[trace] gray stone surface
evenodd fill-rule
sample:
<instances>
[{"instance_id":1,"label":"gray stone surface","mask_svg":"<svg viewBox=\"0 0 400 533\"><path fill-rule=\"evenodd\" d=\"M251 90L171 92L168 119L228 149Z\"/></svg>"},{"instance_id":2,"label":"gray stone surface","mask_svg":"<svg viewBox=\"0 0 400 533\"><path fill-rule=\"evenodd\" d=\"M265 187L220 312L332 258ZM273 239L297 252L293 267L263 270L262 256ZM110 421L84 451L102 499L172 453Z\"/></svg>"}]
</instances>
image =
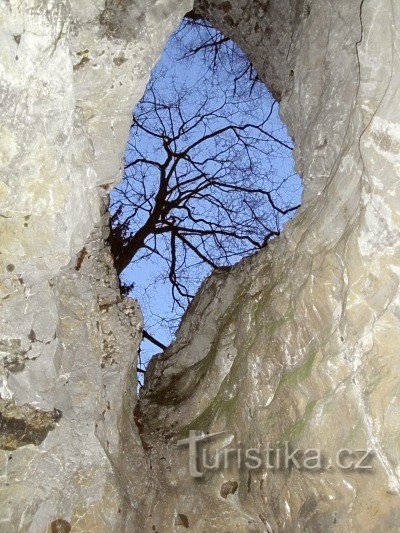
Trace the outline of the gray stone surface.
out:
<instances>
[{"instance_id":1,"label":"gray stone surface","mask_svg":"<svg viewBox=\"0 0 400 533\"><path fill-rule=\"evenodd\" d=\"M0 159L1 288L0 345L1 446L0 531L43 532L68 522L74 531L121 531L122 523L132 529L135 519L130 517L133 504L126 504L126 486L121 482L128 467L121 473L118 466L124 462L121 435L128 431L129 469L135 479L137 493L144 487L139 482L142 451L132 414L136 395L136 360L143 319L135 301L120 297L117 278L103 240L107 233L106 195L118 179L133 106L141 96L151 68L172 29L189 6L178 2L139 3L112 1L15 1L0 1L1 98ZM54 408L63 416L51 419Z\"/></svg>"},{"instance_id":2,"label":"gray stone surface","mask_svg":"<svg viewBox=\"0 0 400 533\"><path fill-rule=\"evenodd\" d=\"M399 246L399 88L398 61L400 4L385 1L285 2L216 2L199 5L219 28L236 38L257 66L262 77L281 101L281 114L296 142L295 160L304 182L303 206L279 238L259 254L240 263L229 274L215 275L205 283L186 317L175 344L152 362L141 398L142 420L153 466L159 464L158 478L177 490L171 490L163 501L164 514L155 522L158 530L179 530L172 518L185 513L192 531L242 531L397 531L400 517L399 423ZM187 452L170 444L187 436L190 429L202 432L228 432L213 446L276 447L288 440L296 449L318 448L330 459L341 449L373 448L372 473L334 469L320 471L272 470L263 465L259 470L238 469L232 460L229 469L209 472L199 481L188 477ZM235 492L222 496L233 482L239 484Z\"/></svg>"},{"instance_id":3,"label":"gray stone surface","mask_svg":"<svg viewBox=\"0 0 400 533\"><path fill-rule=\"evenodd\" d=\"M0 532L40 532L72 528L72 532L195 531L399 531L399 358L400 334L399 193L400 93L399 89L400 5L391 0L335 0L203 1L196 7L242 46L281 105L281 115L296 143L295 160L304 182L302 209L269 248L237 265L230 273L213 274L203 285L185 317L173 346L152 361L138 407L134 369L142 321L136 301L121 298L111 259L103 241L107 234L106 194L118 179L132 105L140 98L150 69L170 32L191 4L171 1L149 3L126 0L74 1L17 0L0 2L1 38L1 80L0 183L1 262L0 393L2 444L0 459ZM226 432L213 445L257 447L289 441L298 448L318 447L330 458L341 448L374 448L373 470L370 474L336 469L321 471L238 469L234 464L196 480L188 474L187 449L175 445L191 431Z\"/></svg>"}]
</instances>

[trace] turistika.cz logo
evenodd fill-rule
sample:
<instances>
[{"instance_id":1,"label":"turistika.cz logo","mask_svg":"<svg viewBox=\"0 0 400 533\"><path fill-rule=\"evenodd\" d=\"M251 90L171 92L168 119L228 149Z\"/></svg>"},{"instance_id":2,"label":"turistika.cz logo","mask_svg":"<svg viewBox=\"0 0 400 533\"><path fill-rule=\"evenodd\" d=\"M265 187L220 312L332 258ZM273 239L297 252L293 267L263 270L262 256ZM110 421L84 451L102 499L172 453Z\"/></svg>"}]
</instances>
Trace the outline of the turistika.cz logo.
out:
<instances>
[{"instance_id":1,"label":"turistika.cz logo","mask_svg":"<svg viewBox=\"0 0 400 533\"><path fill-rule=\"evenodd\" d=\"M226 470L235 464L240 469L256 470L261 469L276 471L294 468L298 470L315 471L338 469L346 471L370 472L373 468L372 464L374 456L373 450L369 448L362 448L350 449L346 447L340 448L333 457L327 458L319 448L308 448L303 450L292 446L288 440L272 447L268 442L264 448L246 447L239 443L234 447L228 447L234 438L233 434L227 431L212 433L205 433L190 429L188 438L180 440L176 443L178 447L188 447L188 470L190 475L195 478L202 478L206 471L221 470Z\"/></svg>"}]
</instances>

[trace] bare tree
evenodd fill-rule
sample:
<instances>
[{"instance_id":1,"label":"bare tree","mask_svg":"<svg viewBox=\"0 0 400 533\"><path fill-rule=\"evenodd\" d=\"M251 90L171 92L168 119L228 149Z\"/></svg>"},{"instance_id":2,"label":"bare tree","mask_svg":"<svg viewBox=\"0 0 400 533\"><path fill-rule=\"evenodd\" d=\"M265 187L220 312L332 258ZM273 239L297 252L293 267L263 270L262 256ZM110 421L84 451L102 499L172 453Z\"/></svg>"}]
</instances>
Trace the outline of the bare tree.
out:
<instances>
[{"instance_id":1,"label":"bare tree","mask_svg":"<svg viewBox=\"0 0 400 533\"><path fill-rule=\"evenodd\" d=\"M181 50L181 55L180 60L191 61L195 55L201 56L202 61L209 66L215 76L222 75L227 75L232 79L234 92L242 92L251 94L257 85L262 83L256 70L241 49L230 39L224 36L196 11L191 9L185 16L180 26L178 27L173 36Z\"/></svg>"},{"instance_id":2,"label":"bare tree","mask_svg":"<svg viewBox=\"0 0 400 533\"><path fill-rule=\"evenodd\" d=\"M124 179L117 189L118 195L112 205L110 244L117 269L120 274L134 260L143 260L153 253L166 262L175 302L183 307L182 299L189 299L193 296L188 288L187 269L197 263L204 263L213 269L225 268L244 255L265 245L269 238L279 234L282 217L297 208L284 200L280 194L286 180L275 183L268 174L267 161L281 150L291 150L291 146L271 133L268 127L274 104L270 108L268 115L258 120L248 114L244 117L225 93L222 100L203 94L194 109L190 91L174 91L166 98L157 93L154 78L133 117L129 149L133 159L126 162Z\"/></svg>"},{"instance_id":3,"label":"bare tree","mask_svg":"<svg viewBox=\"0 0 400 533\"><path fill-rule=\"evenodd\" d=\"M181 26L173 36L175 49L179 49L179 75L171 74L165 64L155 68L143 98L134 110L122 182L112 193L110 205L111 216L109 241L123 292L129 292L134 285L128 266L157 261L164 265L163 273L155 282L169 282L171 289L172 303L171 316L172 328L176 327L177 319L186 307L199 283L212 269L229 269L235 262L267 244L270 238L278 235L284 222L298 206L295 201L299 184L288 162L292 147L277 118L275 103L263 84L250 72L252 68L241 51L206 22L197 19ZM145 329L145 338L162 350L165 346ZM192 73L185 72L192 66Z\"/></svg>"}]
</instances>

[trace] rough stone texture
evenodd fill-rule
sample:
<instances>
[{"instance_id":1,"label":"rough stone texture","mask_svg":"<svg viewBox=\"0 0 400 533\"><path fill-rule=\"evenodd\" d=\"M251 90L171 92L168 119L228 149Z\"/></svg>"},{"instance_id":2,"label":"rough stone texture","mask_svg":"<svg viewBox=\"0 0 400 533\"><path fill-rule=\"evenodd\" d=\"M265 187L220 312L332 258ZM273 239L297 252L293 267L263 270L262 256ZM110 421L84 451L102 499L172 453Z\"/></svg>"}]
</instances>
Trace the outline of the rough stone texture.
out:
<instances>
[{"instance_id":1,"label":"rough stone texture","mask_svg":"<svg viewBox=\"0 0 400 533\"><path fill-rule=\"evenodd\" d=\"M168 35L189 6L178 2L141 3L114 1L12 0L0 2L0 83L1 105L0 150L1 297L0 340L0 454L0 531L5 532L82 531L120 531L124 522L131 531L135 526L131 503L127 503L123 477L128 470L136 483L130 494L132 501L144 485L139 484L142 450L132 415L136 393L136 359L142 321L137 302L119 297L118 283L110 257L103 243L107 233L106 194L118 178L133 106L141 96L151 68ZM124 463L122 437L127 432L128 467L118 470ZM61 418L50 416L55 409L63 414Z\"/></svg>"},{"instance_id":2,"label":"rough stone texture","mask_svg":"<svg viewBox=\"0 0 400 533\"><path fill-rule=\"evenodd\" d=\"M400 96L399 85L400 3L387 1L316 1L308 2L273 1L260 3L213 1L199 6L217 26L237 39L281 102L281 114L296 142L295 160L304 182L303 207L278 240L259 254L240 263L231 273L212 276L203 286L190 309L174 345L151 362L140 404L148 452L157 475L171 489L157 509L157 531L174 530L174 515L185 514L193 531L355 531L398 531L400 516L399 416L400 268L399 184ZM261 448L286 441L299 448L318 447L331 459L340 448L374 448L372 474L333 469L319 472L291 470L239 470L231 463L231 469L207 473L201 481L188 478L186 449L174 448L173 443L187 435L189 429L205 432L227 431L225 445ZM237 490L223 498L230 483L238 482Z\"/></svg>"},{"instance_id":3,"label":"rough stone texture","mask_svg":"<svg viewBox=\"0 0 400 533\"><path fill-rule=\"evenodd\" d=\"M0 399L0 448L6 450L14 450L21 446L32 444L40 444L46 437L49 431L55 429L57 421L62 417L62 413L56 409L52 412L48 412L36 409L29 405L18 406L11 400L6 400Z\"/></svg>"},{"instance_id":4,"label":"rough stone texture","mask_svg":"<svg viewBox=\"0 0 400 533\"><path fill-rule=\"evenodd\" d=\"M106 214L102 197L116 180L129 124L130 108L140 96L150 67L171 29L190 5L172 1L147 4L126 0L51 2L13 0L0 3L2 117L0 147L3 180L0 186L2 237L1 408L7 404L27 426L32 413L62 412L62 418L53 419L43 440L1 454L0 531L18 531L199 531L397 531L400 518L399 419L400 271L399 234L400 102L399 79L400 4L391 0L324 0L204 1L198 6L225 34L233 37L246 51L281 104L282 117L296 142L295 160L304 182L303 207L279 238L259 254L239 263L230 273L214 274L205 282L186 315L174 345L151 362L139 405L135 407L134 365L142 320L136 302L120 298L110 256L104 246ZM372 474L349 471L245 471L233 467L193 480L187 472L187 451L174 445L192 429L205 432L226 431L222 442L256 447L288 440L299 448L319 447L331 458L340 447L375 449Z\"/></svg>"}]
</instances>

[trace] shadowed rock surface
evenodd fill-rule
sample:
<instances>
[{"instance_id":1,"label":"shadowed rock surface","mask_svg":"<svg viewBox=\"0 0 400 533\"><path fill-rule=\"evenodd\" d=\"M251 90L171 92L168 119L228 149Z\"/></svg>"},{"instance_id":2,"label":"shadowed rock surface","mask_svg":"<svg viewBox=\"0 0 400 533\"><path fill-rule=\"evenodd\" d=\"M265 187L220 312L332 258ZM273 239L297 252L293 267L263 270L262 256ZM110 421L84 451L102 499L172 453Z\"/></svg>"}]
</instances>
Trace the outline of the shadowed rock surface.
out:
<instances>
[{"instance_id":1,"label":"shadowed rock surface","mask_svg":"<svg viewBox=\"0 0 400 533\"><path fill-rule=\"evenodd\" d=\"M14 450L21 446L32 444L39 445L46 437L49 431L54 429L58 420L62 417L62 413L56 409L52 412L42 411L26 404L19 406L15 404L12 400L6 400L0 399L0 448L4 450Z\"/></svg>"},{"instance_id":2,"label":"shadowed rock surface","mask_svg":"<svg viewBox=\"0 0 400 533\"><path fill-rule=\"evenodd\" d=\"M281 115L295 141L295 164L304 181L302 208L280 236L263 251L239 263L230 272L216 273L204 282L186 314L173 345L151 361L138 406L136 402L136 356L141 334L141 315L136 302L120 296L111 257L103 242L107 235L106 194L117 180L133 104L141 97L150 68L180 17L193 7L188 3L113 1L56 3L37 1L2 3L2 120L0 136L2 253L1 378L1 404L44 418L43 433L13 451L1 450L0 531L127 531L280 531L397 531L400 518L399 423L400 270L399 169L400 136L399 45L400 6L390 0L335 0L203 1L194 7L243 48L281 105ZM236 463L193 480L188 473L188 449L175 444L192 430L220 434L210 446L257 448L289 442L297 449L319 448L328 460L341 449L374 449L371 473L334 467L314 470L237 468ZM9 423L1 439L20 439ZM54 408L62 412L62 418L53 421Z\"/></svg>"}]
</instances>

